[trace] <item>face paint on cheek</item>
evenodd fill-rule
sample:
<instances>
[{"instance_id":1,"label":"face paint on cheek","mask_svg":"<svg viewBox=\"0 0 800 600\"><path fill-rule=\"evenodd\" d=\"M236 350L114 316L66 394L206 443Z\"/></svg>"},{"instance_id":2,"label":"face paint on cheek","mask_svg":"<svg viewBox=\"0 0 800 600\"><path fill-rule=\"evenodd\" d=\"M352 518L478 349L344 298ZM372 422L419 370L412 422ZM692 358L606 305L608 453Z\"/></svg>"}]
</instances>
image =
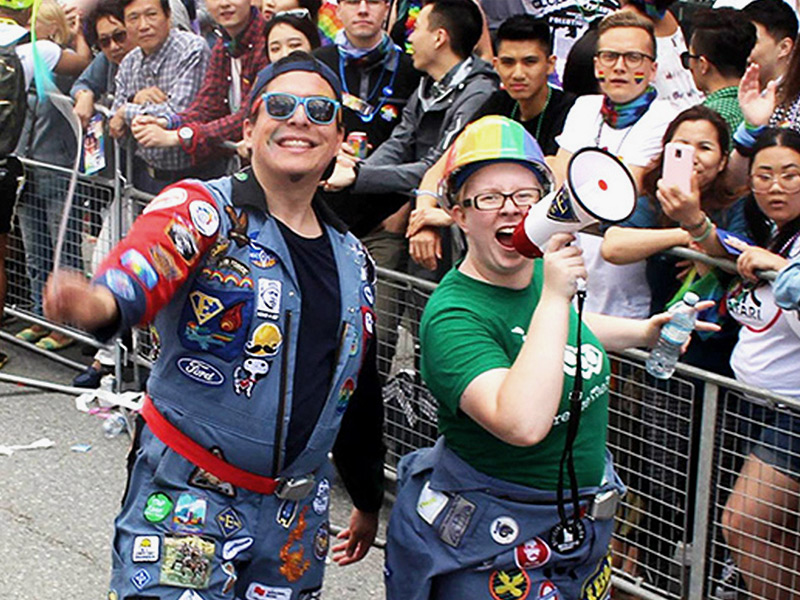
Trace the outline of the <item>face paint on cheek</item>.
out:
<instances>
[{"instance_id":1,"label":"face paint on cheek","mask_svg":"<svg viewBox=\"0 0 800 600\"><path fill-rule=\"evenodd\" d=\"M604 81L605 81L606 77L604 71L597 70L596 79L601 82Z\"/></svg>"},{"instance_id":2,"label":"face paint on cheek","mask_svg":"<svg viewBox=\"0 0 800 600\"><path fill-rule=\"evenodd\" d=\"M642 72L635 72L634 75L634 79L637 84L641 83L645 78L645 74Z\"/></svg>"}]
</instances>

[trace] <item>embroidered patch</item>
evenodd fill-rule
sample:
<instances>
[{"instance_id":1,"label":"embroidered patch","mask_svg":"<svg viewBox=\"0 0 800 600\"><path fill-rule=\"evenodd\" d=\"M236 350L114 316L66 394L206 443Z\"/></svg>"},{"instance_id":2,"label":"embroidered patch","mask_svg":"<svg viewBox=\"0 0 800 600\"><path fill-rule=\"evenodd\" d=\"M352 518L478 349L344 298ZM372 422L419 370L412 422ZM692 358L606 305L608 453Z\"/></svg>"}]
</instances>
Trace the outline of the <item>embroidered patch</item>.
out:
<instances>
[{"instance_id":1,"label":"embroidered patch","mask_svg":"<svg viewBox=\"0 0 800 600\"><path fill-rule=\"evenodd\" d=\"M143 210L141 214L147 214L153 211L176 207L184 203L188 200L188 194L186 190L182 188L172 188L164 191L151 200Z\"/></svg>"},{"instance_id":2,"label":"embroidered patch","mask_svg":"<svg viewBox=\"0 0 800 600\"><path fill-rule=\"evenodd\" d=\"M508 570L497 570L491 573L489 580L489 589L491 596L494 600L525 600L529 595L531 586L531 582L528 575L524 570L514 569Z\"/></svg>"},{"instance_id":3,"label":"embroidered patch","mask_svg":"<svg viewBox=\"0 0 800 600\"><path fill-rule=\"evenodd\" d=\"M262 247L254 241L250 241L249 258L250 262L255 266L262 269L269 269L277 264L277 256L271 252Z\"/></svg>"},{"instance_id":4,"label":"embroidered patch","mask_svg":"<svg viewBox=\"0 0 800 600\"><path fill-rule=\"evenodd\" d=\"M612 561L611 554L609 553L602 558L594 572L587 578L582 587L581 596L581 600L606 600L610 597L612 568Z\"/></svg>"},{"instance_id":5,"label":"embroidered patch","mask_svg":"<svg viewBox=\"0 0 800 600\"><path fill-rule=\"evenodd\" d=\"M118 269L109 269L104 275L106 284L111 291L125 300L130 301L135 301L135 292L133 284L127 273Z\"/></svg>"},{"instance_id":6,"label":"embroidered patch","mask_svg":"<svg viewBox=\"0 0 800 600\"><path fill-rule=\"evenodd\" d=\"M222 556L223 560L231 560L241 553L249 548L253 544L254 540L252 537L245 537L232 540L225 542L222 549Z\"/></svg>"},{"instance_id":7,"label":"embroidered patch","mask_svg":"<svg viewBox=\"0 0 800 600\"><path fill-rule=\"evenodd\" d=\"M222 593L225 594L231 593L233 590L236 582L238 578L234 565L230 562L221 563L220 567L223 572L227 577L222 589Z\"/></svg>"},{"instance_id":8,"label":"embroidered patch","mask_svg":"<svg viewBox=\"0 0 800 600\"><path fill-rule=\"evenodd\" d=\"M449 501L449 497L446 494L430 489L430 482L426 481L419 495L416 508L417 512L422 519L431 526Z\"/></svg>"},{"instance_id":9,"label":"embroidered patch","mask_svg":"<svg viewBox=\"0 0 800 600\"><path fill-rule=\"evenodd\" d=\"M315 534L314 541L314 555L317 560L324 560L327 555L329 546L329 539L330 537L328 523L322 523Z\"/></svg>"},{"instance_id":10,"label":"embroidered patch","mask_svg":"<svg viewBox=\"0 0 800 600\"><path fill-rule=\"evenodd\" d=\"M200 467L196 467L193 471L188 480L188 484L192 486L217 492L231 498L236 497L236 488L231 484L222 480ZM217 447L213 447L208 450L220 459L225 460L221 449Z\"/></svg>"},{"instance_id":11,"label":"embroidered patch","mask_svg":"<svg viewBox=\"0 0 800 600\"><path fill-rule=\"evenodd\" d=\"M299 506L297 501L286 499L288 500L283 500L276 515L276 522L285 528L289 529L297 514Z\"/></svg>"},{"instance_id":12,"label":"embroidered patch","mask_svg":"<svg viewBox=\"0 0 800 600\"><path fill-rule=\"evenodd\" d=\"M309 506L305 506L300 513L296 526L291 530L286 543L281 548L279 555L282 563L278 571L291 583L297 582L310 567L310 561L304 557L304 546L300 543L305 532L306 526L305 514ZM299 547L295 550L291 550L296 542Z\"/></svg>"},{"instance_id":13,"label":"embroidered patch","mask_svg":"<svg viewBox=\"0 0 800 600\"><path fill-rule=\"evenodd\" d=\"M319 600L322 598L321 593L321 588L317 586L317 588L305 590L301 590L298 597L298 600Z\"/></svg>"},{"instance_id":14,"label":"embroidered patch","mask_svg":"<svg viewBox=\"0 0 800 600\"><path fill-rule=\"evenodd\" d=\"M282 282L274 279L258 278L258 292L257 315L262 318L278 319L280 313Z\"/></svg>"},{"instance_id":15,"label":"embroidered patch","mask_svg":"<svg viewBox=\"0 0 800 600\"><path fill-rule=\"evenodd\" d=\"M245 595L246 600L291 600L292 592L291 588L287 588L270 586L256 582L252 582L249 586Z\"/></svg>"},{"instance_id":16,"label":"embroidered patch","mask_svg":"<svg viewBox=\"0 0 800 600\"><path fill-rule=\"evenodd\" d=\"M120 256L120 263L131 271L145 287L149 291L158 283L158 276L155 270L141 253L135 249L129 249Z\"/></svg>"},{"instance_id":17,"label":"embroidered patch","mask_svg":"<svg viewBox=\"0 0 800 600\"><path fill-rule=\"evenodd\" d=\"M336 407L336 414L343 414L347 408L351 397L355 389L355 383L353 379L348 377L340 389Z\"/></svg>"},{"instance_id":18,"label":"embroidered patch","mask_svg":"<svg viewBox=\"0 0 800 600\"><path fill-rule=\"evenodd\" d=\"M366 301L370 306L374 306L375 299L373 287L369 284L363 284L362 290L364 297Z\"/></svg>"},{"instance_id":19,"label":"embroidered patch","mask_svg":"<svg viewBox=\"0 0 800 600\"><path fill-rule=\"evenodd\" d=\"M228 538L243 530L244 525L240 516L232 507L227 507L217 515L216 520L224 537Z\"/></svg>"},{"instance_id":20,"label":"embroidered patch","mask_svg":"<svg viewBox=\"0 0 800 600\"><path fill-rule=\"evenodd\" d=\"M177 359L176 364L180 372L187 377L201 384L212 386L218 386L223 384L225 379L222 373L214 366L202 360L191 357L182 357Z\"/></svg>"},{"instance_id":21,"label":"embroidered patch","mask_svg":"<svg viewBox=\"0 0 800 600\"><path fill-rule=\"evenodd\" d=\"M511 516L502 516L495 519L490 526L490 535L495 542L502 545L508 545L513 543L517 539L519 532L519 527L516 521Z\"/></svg>"},{"instance_id":22,"label":"embroidered patch","mask_svg":"<svg viewBox=\"0 0 800 600\"><path fill-rule=\"evenodd\" d=\"M515 549L515 562L518 567L522 569L536 569L546 564L549 560L551 556L551 551L549 546L540 538L536 537L518 545Z\"/></svg>"},{"instance_id":23,"label":"embroidered patch","mask_svg":"<svg viewBox=\"0 0 800 600\"><path fill-rule=\"evenodd\" d=\"M327 478L323 478L318 482L316 493L312 503L312 508L317 515L323 515L328 508L330 497L330 483Z\"/></svg>"},{"instance_id":24,"label":"embroidered patch","mask_svg":"<svg viewBox=\"0 0 800 600\"><path fill-rule=\"evenodd\" d=\"M165 493L159 492L155 492L150 494L146 501L143 513L144 518L149 522L156 523L163 521L168 517L172 510L173 506L173 502Z\"/></svg>"},{"instance_id":25,"label":"embroidered patch","mask_svg":"<svg viewBox=\"0 0 800 600\"><path fill-rule=\"evenodd\" d=\"M193 590L185 590L177 600L206 600L202 596ZM158 598L153 600L159 600Z\"/></svg>"},{"instance_id":26,"label":"embroidered patch","mask_svg":"<svg viewBox=\"0 0 800 600\"><path fill-rule=\"evenodd\" d=\"M199 533L203 531L206 521L207 501L204 497L195 495L190 493L182 493L178 498L175 507L173 518L173 528L177 531L192 533Z\"/></svg>"},{"instance_id":27,"label":"embroidered patch","mask_svg":"<svg viewBox=\"0 0 800 600\"><path fill-rule=\"evenodd\" d=\"M189 211L192 222L197 230L203 235L207 237L212 237L218 231L220 223L219 214L215 208L210 203L200 200L196 200L189 203Z\"/></svg>"},{"instance_id":28,"label":"embroidered patch","mask_svg":"<svg viewBox=\"0 0 800 600\"><path fill-rule=\"evenodd\" d=\"M265 323L258 326L253 332L250 339L245 346L245 352L251 356L261 358L267 358L274 357L278 352L283 340L283 336L279 327L271 323Z\"/></svg>"},{"instance_id":29,"label":"embroidered patch","mask_svg":"<svg viewBox=\"0 0 800 600\"><path fill-rule=\"evenodd\" d=\"M170 222L165 230L165 232L179 254L187 263L191 263L198 255L197 241L194 234L188 225L179 216L175 216Z\"/></svg>"},{"instance_id":30,"label":"embroidered patch","mask_svg":"<svg viewBox=\"0 0 800 600\"><path fill-rule=\"evenodd\" d=\"M150 563L159 561L160 555L160 537L157 535L142 535L140 536L135 536L132 553L132 562L136 563L143 562Z\"/></svg>"},{"instance_id":31,"label":"embroidered patch","mask_svg":"<svg viewBox=\"0 0 800 600\"><path fill-rule=\"evenodd\" d=\"M539 586L537 594L537 598L541 600L560 600L562 597L556 585L552 582L548 580L544 580Z\"/></svg>"},{"instance_id":32,"label":"embroidered patch","mask_svg":"<svg viewBox=\"0 0 800 600\"><path fill-rule=\"evenodd\" d=\"M166 279L171 281L180 278L182 274L172 255L160 244L149 247L149 254L152 262L157 272Z\"/></svg>"},{"instance_id":33,"label":"embroidered patch","mask_svg":"<svg viewBox=\"0 0 800 600\"><path fill-rule=\"evenodd\" d=\"M159 584L168 586L197 589L206 589L209 584L215 550L215 544L213 540L203 538L194 535L186 536L168 535L164 538L164 556L161 564Z\"/></svg>"},{"instance_id":34,"label":"embroidered patch","mask_svg":"<svg viewBox=\"0 0 800 600\"><path fill-rule=\"evenodd\" d=\"M237 287L253 289L253 281L251 277L242 277L234 273L225 273L221 271L207 267L205 267L201 270L201 274L208 280L216 280L223 284L232 284Z\"/></svg>"},{"instance_id":35,"label":"embroidered patch","mask_svg":"<svg viewBox=\"0 0 800 600\"><path fill-rule=\"evenodd\" d=\"M233 382L234 392L238 395L244 394L247 398L251 398L255 385L269 373L270 365L266 360L252 358L248 358L243 361L242 365L236 367L233 373Z\"/></svg>"},{"instance_id":36,"label":"embroidered patch","mask_svg":"<svg viewBox=\"0 0 800 600\"><path fill-rule=\"evenodd\" d=\"M130 580L134 587L141 591L152 579L151 575L144 569L140 569L134 573Z\"/></svg>"},{"instance_id":37,"label":"embroidered patch","mask_svg":"<svg viewBox=\"0 0 800 600\"><path fill-rule=\"evenodd\" d=\"M189 295L189 300L198 323L201 325L221 312L224 308L224 304L217 298L204 293L198 290L194 290Z\"/></svg>"},{"instance_id":38,"label":"embroidered patch","mask_svg":"<svg viewBox=\"0 0 800 600\"><path fill-rule=\"evenodd\" d=\"M476 505L460 495L456 495L452 499L450 507L444 517L438 529L438 535L443 542L455 548L459 546L464 536L476 509Z\"/></svg>"},{"instance_id":39,"label":"embroidered patch","mask_svg":"<svg viewBox=\"0 0 800 600\"><path fill-rule=\"evenodd\" d=\"M234 241L239 248L249 244L250 240L247 235L248 223L248 214L243 210L237 214L234 208L227 204L224 209L230 220L231 226L228 235L230 239Z\"/></svg>"}]
</instances>

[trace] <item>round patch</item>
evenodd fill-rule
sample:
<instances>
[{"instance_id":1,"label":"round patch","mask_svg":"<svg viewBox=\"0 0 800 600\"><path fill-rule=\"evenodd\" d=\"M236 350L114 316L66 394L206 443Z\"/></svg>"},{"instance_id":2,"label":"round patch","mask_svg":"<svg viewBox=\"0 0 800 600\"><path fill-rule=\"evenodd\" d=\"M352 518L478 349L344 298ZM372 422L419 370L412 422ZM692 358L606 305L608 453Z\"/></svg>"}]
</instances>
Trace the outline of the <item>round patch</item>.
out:
<instances>
[{"instance_id":1,"label":"round patch","mask_svg":"<svg viewBox=\"0 0 800 600\"><path fill-rule=\"evenodd\" d=\"M551 556L551 551L549 546L540 538L536 537L518 545L515 549L515 562L518 567L522 569L536 569L546 564L549 560Z\"/></svg>"},{"instance_id":2,"label":"round patch","mask_svg":"<svg viewBox=\"0 0 800 600\"><path fill-rule=\"evenodd\" d=\"M373 288L370 284L365 284L363 288L363 293L365 298L367 302L370 306L374 305L375 300Z\"/></svg>"},{"instance_id":3,"label":"round patch","mask_svg":"<svg viewBox=\"0 0 800 600\"><path fill-rule=\"evenodd\" d=\"M537 593L537 598L541 600L561 600L561 595L556 585L552 582L548 580L544 580L539 586Z\"/></svg>"},{"instance_id":4,"label":"round patch","mask_svg":"<svg viewBox=\"0 0 800 600\"><path fill-rule=\"evenodd\" d=\"M159 210L179 206L188 200L188 193L184 188L171 188L161 193L152 200L148 204L143 210L143 214L146 214L155 210Z\"/></svg>"},{"instance_id":5,"label":"round patch","mask_svg":"<svg viewBox=\"0 0 800 600\"><path fill-rule=\"evenodd\" d=\"M531 582L529 576L524 570L516 569L498 570L491 573L489 580L489 589L491 596L494 600L524 600L529 597Z\"/></svg>"},{"instance_id":6,"label":"round patch","mask_svg":"<svg viewBox=\"0 0 800 600\"><path fill-rule=\"evenodd\" d=\"M135 293L132 281L126 273L117 269L111 269L105 273L105 280L108 287L111 291L125 300L132 301L135 299Z\"/></svg>"},{"instance_id":7,"label":"round patch","mask_svg":"<svg viewBox=\"0 0 800 600\"><path fill-rule=\"evenodd\" d=\"M327 555L329 546L329 540L330 536L327 522L319 526L314 538L314 557L319 560L324 560Z\"/></svg>"},{"instance_id":8,"label":"round patch","mask_svg":"<svg viewBox=\"0 0 800 600\"><path fill-rule=\"evenodd\" d=\"M551 529L549 541L551 547L558 552L562 554L568 554L580 547L586 537L586 532L584 524L579 520L571 518L565 523L559 523Z\"/></svg>"},{"instance_id":9,"label":"round patch","mask_svg":"<svg viewBox=\"0 0 800 600\"><path fill-rule=\"evenodd\" d=\"M173 506L173 502L165 493L159 492L155 492L150 495L147 500L144 508L143 515L146 520L152 523L157 523L166 519L172 511Z\"/></svg>"},{"instance_id":10,"label":"round patch","mask_svg":"<svg viewBox=\"0 0 800 600\"><path fill-rule=\"evenodd\" d=\"M192 221L197 230L203 235L207 237L213 236L218 230L220 222L219 214L215 208L209 203L205 201L196 200L189 203L189 210Z\"/></svg>"},{"instance_id":11,"label":"round patch","mask_svg":"<svg viewBox=\"0 0 800 600\"><path fill-rule=\"evenodd\" d=\"M490 533L493 540L497 543L503 545L511 544L517 539L519 532L519 527L516 521L511 516L502 516L495 519L490 526Z\"/></svg>"}]
</instances>

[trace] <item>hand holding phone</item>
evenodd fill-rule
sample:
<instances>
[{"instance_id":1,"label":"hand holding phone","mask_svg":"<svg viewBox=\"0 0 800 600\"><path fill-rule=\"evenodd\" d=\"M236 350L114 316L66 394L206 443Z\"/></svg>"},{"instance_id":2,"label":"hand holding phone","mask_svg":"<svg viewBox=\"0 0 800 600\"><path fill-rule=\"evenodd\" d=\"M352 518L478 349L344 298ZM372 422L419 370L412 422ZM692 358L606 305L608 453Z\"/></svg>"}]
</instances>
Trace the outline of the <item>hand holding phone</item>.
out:
<instances>
[{"instance_id":1,"label":"hand holding phone","mask_svg":"<svg viewBox=\"0 0 800 600\"><path fill-rule=\"evenodd\" d=\"M691 193L691 178L693 171L693 167L695 150L693 146L687 144L676 142L670 142L665 145L662 177L664 183L669 187L677 187L683 194L688 195Z\"/></svg>"}]
</instances>

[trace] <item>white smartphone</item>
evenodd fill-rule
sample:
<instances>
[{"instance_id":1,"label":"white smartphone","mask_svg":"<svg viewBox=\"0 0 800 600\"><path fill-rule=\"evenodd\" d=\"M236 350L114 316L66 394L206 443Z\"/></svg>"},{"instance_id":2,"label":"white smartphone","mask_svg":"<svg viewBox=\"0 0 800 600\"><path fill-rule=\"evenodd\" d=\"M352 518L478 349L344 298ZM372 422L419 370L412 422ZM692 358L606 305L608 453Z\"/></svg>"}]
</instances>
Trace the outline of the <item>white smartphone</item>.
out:
<instances>
[{"instance_id":1,"label":"white smartphone","mask_svg":"<svg viewBox=\"0 0 800 600\"><path fill-rule=\"evenodd\" d=\"M691 179L693 168L695 150L693 146L687 144L676 142L671 142L666 144L665 148L662 175L663 181L670 187L678 187L683 193L688 195L691 191Z\"/></svg>"}]
</instances>

